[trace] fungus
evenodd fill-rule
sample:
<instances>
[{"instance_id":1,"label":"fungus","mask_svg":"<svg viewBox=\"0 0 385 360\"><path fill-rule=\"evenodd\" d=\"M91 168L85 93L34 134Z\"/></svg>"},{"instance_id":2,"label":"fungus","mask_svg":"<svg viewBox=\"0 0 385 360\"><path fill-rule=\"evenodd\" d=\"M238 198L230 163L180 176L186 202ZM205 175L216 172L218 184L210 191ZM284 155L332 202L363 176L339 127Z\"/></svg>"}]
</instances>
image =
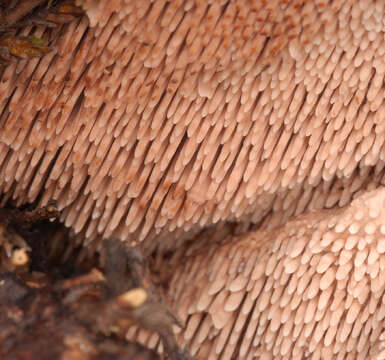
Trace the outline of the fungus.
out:
<instances>
[{"instance_id":1,"label":"fungus","mask_svg":"<svg viewBox=\"0 0 385 360\"><path fill-rule=\"evenodd\" d=\"M0 87L0 190L3 204L11 200L17 205L36 202L43 206L53 199L61 211L61 221L74 232L89 251L100 248L100 238L116 237L122 240L140 240L147 251L176 249L204 228L219 228L229 222L258 224L267 234L274 233L292 218L310 210L333 209L348 205L357 196L381 186L384 174L384 31L384 2L361 0L226 1L160 0L126 1L79 0L87 15L54 30L32 25L25 27L20 35L55 40L52 51L40 58L15 61L2 69ZM364 226L353 220L347 226L352 235L345 240L350 245ZM365 227L368 238L379 229L368 222ZM335 252L329 250L320 268L326 267ZM362 269L362 253L353 264L355 269ZM273 337L264 343L254 342L261 352ZM219 311L226 292L215 303ZM226 325L226 315L213 326ZM369 219L363 209L356 212L364 219ZM275 279L271 273L266 281L273 286ZM329 273L325 285L336 280ZM342 346L360 349L352 342ZM229 327L224 330L233 337L234 331ZM264 317L259 324L271 324ZM286 349L295 346L286 340ZM334 340L329 333L323 340ZM309 352L317 355L317 346ZM371 339L361 346L371 346Z\"/></svg>"},{"instance_id":2,"label":"fungus","mask_svg":"<svg viewBox=\"0 0 385 360\"><path fill-rule=\"evenodd\" d=\"M383 51L382 2L352 1L269 2L257 1L153 1L127 2L115 1L82 1L87 15L59 28L55 34L43 27L25 27L22 35L57 39L53 51L41 58L13 63L4 69L1 78L0 186L6 202L10 197L17 205L38 200L42 206L51 199L57 200L63 222L91 244L97 238L114 236L123 239L143 240L146 248L175 248L187 237L203 228L228 221L259 223L273 210L274 216L268 223L277 225L308 209L341 206L348 203L356 193L368 186L375 187L381 182L383 173L383 76L384 72Z\"/></svg>"},{"instance_id":3,"label":"fungus","mask_svg":"<svg viewBox=\"0 0 385 360\"><path fill-rule=\"evenodd\" d=\"M186 322L186 328L180 335L180 340L199 359L343 359L382 359L385 353L385 329L383 322L385 315L385 277L384 273L385 259L385 189L379 189L364 194L342 209L323 210L302 215L271 231L254 231L236 238L227 239L223 244L204 244L199 250L180 261L180 256L185 254L185 249L174 256L178 258L174 265L169 295L182 320Z\"/></svg>"}]
</instances>

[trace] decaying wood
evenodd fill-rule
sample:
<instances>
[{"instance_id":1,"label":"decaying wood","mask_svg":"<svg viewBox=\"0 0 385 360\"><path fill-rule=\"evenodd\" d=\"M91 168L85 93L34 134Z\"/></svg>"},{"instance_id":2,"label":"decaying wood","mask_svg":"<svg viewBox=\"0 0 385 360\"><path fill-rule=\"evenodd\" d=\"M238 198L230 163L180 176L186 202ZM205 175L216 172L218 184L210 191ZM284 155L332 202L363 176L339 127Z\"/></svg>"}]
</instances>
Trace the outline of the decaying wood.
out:
<instances>
[{"instance_id":1,"label":"decaying wood","mask_svg":"<svg viewBox=\"0 0 385 360\"><path fill-rule=\"evenodd\" d=\"M70 22L75 18L83 13L81 9L75 6L74 0L61 0L57 1L47 0L18 0L14 1L0 1L0 63L8 64L15 58L19 58L26 59L36 57L40 57L49 52L51 48L43 38L30 37L26 37L18 35L18 31L24 26L29 25L42 25L46 27L53 27Z\"/></svg>"},{"instance_id":2,"label":"decaying wood","mask_svg":"<svg viewBox=\"0 0 385 360\"><path fill-rule=\"evenodd\" d=\"M171 326L180 324L170 310L156 287L152 282L150 271L138 246L125 246L117 239L106 240L102 251L103 267L96 258L92 267L86 270L67 264L61 267L54 262L45 265L45 271L38 271L34 252L36 237L49 237L49 233L45 230L48 224L59 215L54 203L40 209L26 210L4 208L0 210L1 241L0 260L0 357L8 359L76 359L80 360L99 359L158 359L157 354L139 345L126 341L126 333L131 326L136 325L158 333L163 343L164 350L170 360L186 360L193 359L178 346ZM45 239L39 244L43 248L49 239Z\"/></svg>"}]
</instances>

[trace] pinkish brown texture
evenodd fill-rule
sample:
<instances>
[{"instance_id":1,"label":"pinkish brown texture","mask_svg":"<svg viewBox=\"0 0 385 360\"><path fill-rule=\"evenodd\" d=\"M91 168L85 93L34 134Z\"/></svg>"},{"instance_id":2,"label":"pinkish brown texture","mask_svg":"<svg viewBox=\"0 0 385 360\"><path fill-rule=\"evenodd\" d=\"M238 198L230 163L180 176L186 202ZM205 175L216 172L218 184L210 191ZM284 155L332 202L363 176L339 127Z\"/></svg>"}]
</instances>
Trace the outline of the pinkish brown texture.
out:
<instances>
[{"instance_id":1,"label":"pinkish brown texture","mask_svg":"<svg viewBox=\"0 0 385 360\"><path fill-rule=\"evenodd\" d=\"M169 297L180 318L187 323L186 329L179 335L180 344L187 345L193 355L202 360L235 359L384 359L385 352L385 188L366 193L344 208L312 212L298 217L271 231L255 231L242 236L225 239L223 244L202 245L195 250L182 249L167 266L172 266L174 274L169 291ZM154 345L143 332L135 337L148 345Z\"/></svg>"},{"instance_id":2,"label":"pinkish brown texture","mask_svg":"<svg viewBox=\"0 0 385 360\"><path fill-rule=\"evenodd\" d=\"M3 70L0 87L1 125L0 143L1 191L21 204L39 199L42 204L53 198L58 200L63 222L90 242L99 236L146 240L146 246L175 247L183 235L223 221L260 221L273 210L276 215L270 222L276 225L307 209L346 205L357 192L367 187L375 187L382 181L384 132L383 75L385 71L382 13L383 1L293 1L289 2L239 1L114 1L84 1L91 27L86 17L67 25L52 37L58 38L56 50L39 60L20 61ZM39 28L34 35L41 36L44 30Z\"/></svg>"},{"instance_id":3,"label":"pinkish brown texture","mask_svg":"<svg viewBox=\"0 0 385 360\"><path fill-rule=\"evenodd\" d=\"M384 183L385 106L383 85L385 70L384 14L385 0L290 1L130 0L81 0L88 15L56 31L25 29L25 35L32 31L38 36L58 38L56 50L39 59L18 62L2 70L0 86L0 191L5 194L3 202L12 197L18 205L37 200L42 205L55 198L62 212L62 220L91 251L98 246L100 237L116 236L123 240L140 239L146 249L175 249L203 228L230 222L260 223L267 238L280 233L285 240L285 227L291 217L308 211L330 208L333 213L359 195L379 187ZM254 354L268 350L273 357L272 342L261 337L255 344ZM319 347L306 344L316 360ZM278 279L265 274L267 281L272 284ZM375 346L377 337L363 346ZM320 221L330 216L320 211Z\"/></svg>"}]
</instances>

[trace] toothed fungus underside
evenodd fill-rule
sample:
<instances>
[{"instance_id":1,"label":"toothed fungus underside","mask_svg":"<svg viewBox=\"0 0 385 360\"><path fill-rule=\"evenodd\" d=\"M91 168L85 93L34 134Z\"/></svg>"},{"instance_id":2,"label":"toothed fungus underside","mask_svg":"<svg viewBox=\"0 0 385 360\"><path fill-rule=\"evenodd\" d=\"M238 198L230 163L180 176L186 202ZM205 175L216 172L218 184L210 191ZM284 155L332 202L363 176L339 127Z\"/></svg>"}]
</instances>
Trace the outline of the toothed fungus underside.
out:
<instances>
[{"instance_id":1,"label":"toothed fungus underside","mask_svg":"<svg viewBox=\"0 0 385 360\"><path fill-rule=\"evenodd\" d=\"M187 258L187 262L177 264L169 292L169 296L182 319L187 323L186 329L180 336L181 343L187 345L191 352L201 359L384 359L385 355L385 235L385 190L381 189L364 194L343 209L327 210L303 215L272 231L255 231L231 240L225 246L209 245L200 252Z\"/></svg>"},{"instance_id":2,"label":"toothed fungus underside","mask_svg":"<svg viewBox=\"0 0 385 360\"><path fill-rule=\"evenodd\" d=\"M175 265L181 276L173 280L169 296L189 324L179 337L204 359L229 359L234 352L242 359L264 354L267 358L343 357L356 358L379 354L382 345L383 293L383 191L367 192L381 187L384 181L385 112L384 91L385 57L385 0L233 1L167 0L83 0L82 5L87 15L55 31L27 26L22 34L58 39L53 51L39 59L21 60L2 69L0 87L0 188L3 203L12 198L17 205L37 201L41 206L55 198L62 213L61 220L92 250L100 246L99 238L115 236L123 240L140 239L146 249L176 249L203 228L231 222L261 223L260 230L221 246L207 245L209 250ZM290 217L313 211L292 221Z\"/></svg>"}]
</instances>

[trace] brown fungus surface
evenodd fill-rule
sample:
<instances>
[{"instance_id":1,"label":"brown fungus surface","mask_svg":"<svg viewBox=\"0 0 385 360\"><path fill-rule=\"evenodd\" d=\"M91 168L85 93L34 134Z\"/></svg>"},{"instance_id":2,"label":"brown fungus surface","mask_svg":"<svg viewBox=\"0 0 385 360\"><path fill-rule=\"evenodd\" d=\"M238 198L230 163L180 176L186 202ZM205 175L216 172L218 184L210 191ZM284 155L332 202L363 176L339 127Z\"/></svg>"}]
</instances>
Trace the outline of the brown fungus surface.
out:
<instances>
[{"instance_id":1,"label":"brown fungus surface","mask_svg":"<svg viewBox=\"0 0 385 360\"><path fill-rule=\"evenodd\" d=\"M202 360L229 359L377 359L385 359L385 189L371 191L356 199L348 206L341 209L317 211L302 215L271 231L256 231L237 237L233 237L221 244L207 244L196 251L180 249L168 265L172 267L174 275L169 288L169 297L180 318L186 323L186 329L179 334L180 343L188 347L192 355ZM146 332L133 333L134 337L151 346Z\"/></svg>"},{"instance_id":2,"label":"brown fungus surface","mask_svg":"<svg viewBox=\"0 0 385 360\"><path fill-rule=\"evenodd\" d=\"M53 199L57 200L63 222L89 243L101 236L144 240L146 247L175 248L186 236L210 225L227 221L260 222L273 211L268 223L275 226L308 209L341 206L348 203L356 193L368 187L375 187L382 182L384 134L384 46L383 1L352 0L336 1L164 1L93 1L80 1L87 15L55 30L32 26L24 28L23 34L55 40L52 52L39 59L18 61L2 69L0 87L0 191L19 204L39 200L42 205Z\"/></svg>"},{"instance_id":3,"label":"brown fungus surface","mask_svg":"<svg viewBox=\"0 0 385 360\"><path fill-rule=\"evenodd\" d=\"M201 358L261 357L272 358L372 357L380 359L384 338L382 334L382 206L383 191L366 193L384 184L385 104L384 84L385 66L385 0L204 1L182 0L83 0L77 2L87 14L57 28L31 24L20 30L20 35L45 39L52 50L41 58L17 60L0 69L0 190L3 204L11 202L18 206L34 202L42 206L55 199L61 214L59 219L77 235L77 240L91 252L101 247L100 237L141 241L145 249L175 250L202 229L231 222L261 224L261 230L220 246L211 244L203 254L174 258L170 269L175 275L169 295L188 327L179 337ZM140 332L139 339L154 348L160 339ZM302 246L302 252L292 258L291 246ZM309 210L316 211L293 220L288 220ZM247 255L249 264L239 260ZM259 278L252 276L260 268Z\"/></svg>"}]
</instances>

